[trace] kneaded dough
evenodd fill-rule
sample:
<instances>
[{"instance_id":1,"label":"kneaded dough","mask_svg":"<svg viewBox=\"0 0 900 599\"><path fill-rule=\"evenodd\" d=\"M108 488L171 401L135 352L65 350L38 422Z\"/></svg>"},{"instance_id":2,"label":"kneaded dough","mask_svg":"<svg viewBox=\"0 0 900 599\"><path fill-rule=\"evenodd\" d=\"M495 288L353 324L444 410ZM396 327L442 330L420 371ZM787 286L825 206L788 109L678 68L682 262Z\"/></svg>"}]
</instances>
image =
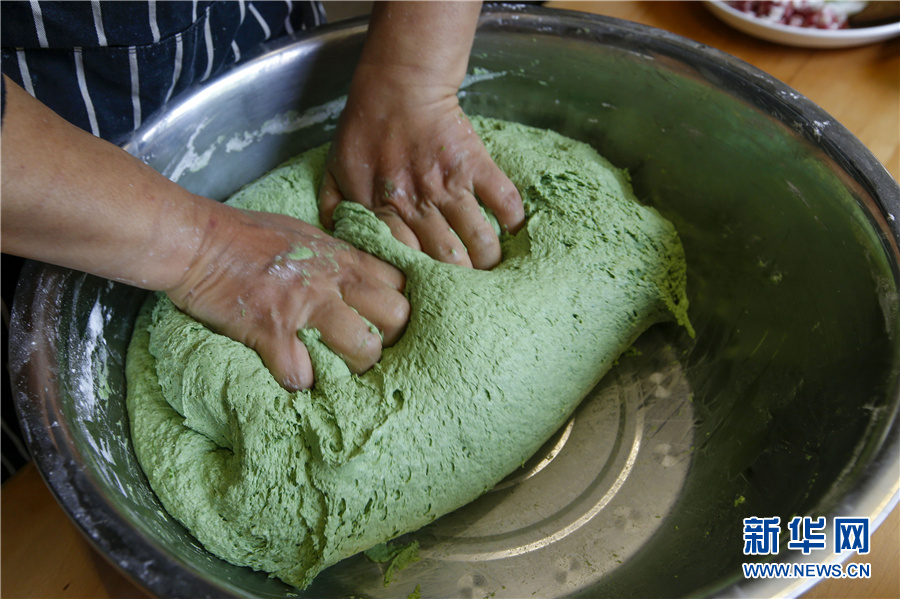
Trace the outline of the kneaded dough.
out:
<instances>
[{"instance_id":1,"label":"kneaded dough","mask_svg":"<svg viewBox=\"0 0 900 599\"><path fill-rule=\"evenodd\" d=\"M160 296L141 312L127 357L128 405L135 453L162 505L212 552L230 562L266 571L301 589L326 566L427 524L478 497L527 460L564 421L641 332L656 322L674 320L688 327L684 253L672 224L635 200L627 177L588 146L554 133L502 121L474 118L472 122L495 161L521 191L528 222L517 235L502 235L503 260L494 270L480 271L440 263L395 241L386 226L361 205L344 202L337 208L335 235L394 264L405 273L412 312L406 332L369 372L357 377L321 343L315 330L300 331L313 359L316 383L312 390L290 393L280 387L253 350L205 328ZM229 202L245 209L281 212L317 224L316 191L327 153L325 146L298 156L237 193Z\"/></svg>"}]
</instances>

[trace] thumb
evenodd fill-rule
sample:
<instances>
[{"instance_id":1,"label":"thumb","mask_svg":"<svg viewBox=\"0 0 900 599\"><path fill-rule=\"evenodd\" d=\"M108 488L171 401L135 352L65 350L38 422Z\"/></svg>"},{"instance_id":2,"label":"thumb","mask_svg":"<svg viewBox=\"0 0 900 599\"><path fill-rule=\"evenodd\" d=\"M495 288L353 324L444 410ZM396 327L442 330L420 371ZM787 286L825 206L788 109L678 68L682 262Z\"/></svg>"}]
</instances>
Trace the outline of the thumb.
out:
<instances>
[{"instance_id":1,"label":"thumb","mask_svg":"<svg viewBox=\"0 0 900 599\"><path fill-rule=\"evenodd\" d=\"M319 217L321 223L327 230L332 231L334 228L334 219L333 214L336 207L344 199L336 180L330 171L326 170L322 179L318 192Z\"/></svg>"}]
</instances>

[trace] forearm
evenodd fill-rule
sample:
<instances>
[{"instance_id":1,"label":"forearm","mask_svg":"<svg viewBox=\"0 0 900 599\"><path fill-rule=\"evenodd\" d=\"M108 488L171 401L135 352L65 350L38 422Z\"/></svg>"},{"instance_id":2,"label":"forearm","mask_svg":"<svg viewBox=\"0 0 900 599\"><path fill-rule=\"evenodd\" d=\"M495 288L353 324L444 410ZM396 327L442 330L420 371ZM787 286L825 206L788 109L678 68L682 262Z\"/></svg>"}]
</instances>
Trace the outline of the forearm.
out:
<instances>
[{"instance_id":1,"label":"forearm","mask_svg":"<svg viewBox=\"0 0 900 599\"><path fill-rule=\"evenodd\" d=\"M170 289L180 283L180 278L198 254L206 229L214 217L217 203L190 193L117 147L70 125L7 79L7 100L2 133L2 251L87 272L149 289Z\"/></svg>"},{"instance_id":2,"label":"forearm","mask_svg":"<svg viewBox=\"0 0 900 599\"><path fill-rule=\"evenodd\" d=\"M464 77L482 2L401 2L376 2L373 9L367 38L356 75L366 75L370 69L377 70L378 76L404 80L408 92L410 87L433 90L438 88L444 93L455 94Z\"/></svg>"},{"instance_id":3,"label":"forearm","mask_svg":"<svg viewBox=\"0 0 900 599\"><path fill-rule=\"evenodd\" d=\"M524 220L524 211L519 193L507 177L497 168L459 106L458 89L465 77L481 6L481 2L378 2L375 6L365 44L338 127L319 194L321 222L330 227L334 209L343 200L357 201L370 208L387 224L397 239L443 262L491 269L501 258L499 238L482 212L482 206L491 211L505 230L516 232Z\"/></svg>"}]
</instances>

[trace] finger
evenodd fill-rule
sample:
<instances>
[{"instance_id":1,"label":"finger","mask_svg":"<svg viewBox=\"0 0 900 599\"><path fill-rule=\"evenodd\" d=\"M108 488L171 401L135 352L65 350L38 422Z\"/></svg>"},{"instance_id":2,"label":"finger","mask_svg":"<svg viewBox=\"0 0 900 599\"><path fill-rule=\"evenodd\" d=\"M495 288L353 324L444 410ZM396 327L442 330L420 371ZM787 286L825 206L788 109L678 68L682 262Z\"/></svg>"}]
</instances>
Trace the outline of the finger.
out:
<instances>
[{"instance_id":1,"label":"finger","mask_svg":"<svg viewBox=\"0 0 900 599\"><path fill-rule=\"evenodd\" d=\"M390 264L376 257L361 251L358 253L359 267L360 269L381 283L394 290L402 293L405 287L405 276L402 271Z\"/></svg>"},{"instance_id":2,"label":"finger","mask_svg":"<svg viewBox=\"0 0 900 599\"><path fill-rule=\"evenodd\" d=\"M387 346L393 345L403 333L410 316L410 304L404 296L396 290L382 285L372 285L362 281L343 290L344 301L380 330L384 338L382 345Z\"/></svg>"},{"instance_id":3,"label":"finger","mask_svg":"<svg viewBox=\"0 0 900 599\"><path fill-rule=\"evenodd\" d=\"M374 214L387 225L396 239L415 250L421 250L422 248L418 238L401 216L391 206L383 206L375 209Z\"/></svg>"},{"instance_id":4,"label":"finger","mask_svg":"<svg viewBox=\"0 0 900 599\"><path fill-rule=\"evenodd\" d=\"M465 246L450 225L442 213L432 206L410 217L407 222L419 241L422 251L438 261L471 268L472 264Z\"/></svg>"},{"instance_id":5,"label":"finger","mask_svg":"<svg viewBox=\"0 0 900 599\"><path fill-rule=\"evenodd\" d=\"M515 186L493 161L488 159L473 182L475 196L494 213L503 230L514 233L519 230L524 222L524 209L521 197Z\"/></svg>"},{"instance_id":6,"label":"finger","mask_svg":"<svg viewBox=\"0 0 900 599\"><path fill-rule=\"evenodd\" d=\"M380 336L369 329L369 325L335 293L333 299L319 304L312 314L307 324L320 332L323 343L344 360L351 371L357 374L363 373L376 363L380 357L382 348Z\"/></svg>"},{"instance_id":7,"label":"finger","mask_svg":"<svg viewBox=\"0 0 900 599\"><path fill-rule=\"evenodd\" d=\"M314 375L309 354L305 346L297 337L294 331L286 331L282 334L259 339L254 347L266 366L280 385L290 392L307 389L311 387L314 381Z\"/></svg>"},{"instance_id":8,"label":"finger","mask_svg":"<svg viewBox=\"0 0 900 599\"><path fill-rule=\"evenodd\" d=\"M454 230L467 249L473 267L480 269L489 269L499 263L501 256L501 250L499 240L495 231L486 218L474 196L469 193L465 193L456 200L442 205L441 209L449 224Z\"/></svg>"},{"instance_id":9,"label":"finger","mask_svg":"<svg viewBox=\"0 0 900 599\"><path fill-rule=\"evenodd\" d=\"M334 227L333 213L336 207L344 198L334 177L330 171L326 170L318 191L319 216L321 224L328 230L332 231Z\"/></svg>"}]
</instances>

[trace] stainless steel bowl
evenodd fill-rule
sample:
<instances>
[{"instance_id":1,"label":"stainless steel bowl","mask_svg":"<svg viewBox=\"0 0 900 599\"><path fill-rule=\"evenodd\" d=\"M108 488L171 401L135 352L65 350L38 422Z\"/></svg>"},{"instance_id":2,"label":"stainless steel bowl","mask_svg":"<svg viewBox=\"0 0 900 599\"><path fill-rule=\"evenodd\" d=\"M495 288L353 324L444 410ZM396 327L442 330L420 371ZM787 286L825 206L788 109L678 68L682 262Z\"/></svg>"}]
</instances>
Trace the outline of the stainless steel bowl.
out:
<instances>
[{"instance_id":1,"label":"stainless steel bowl","mask_svg":"<svg viewBox=\"0 0 900 599\"><path fill-rule=\"evenodd\" d=\"M462 102L469 113L499 117L555 130L590 143L615 163L630 170L638 195L677 223L686 248L695 341L668 327L655 328L592 393L570 423L524 468L474 504L413 535L422 544L422 558L385 589L381 566L358 556L325 571L305 593L210 555L162 510L132 454L124 406L123 355L143 292L63 269L30 263L15 303L12 352L18 407L36 463L63 507L103 554L147 589L160 596L405 596L418 585L424 596L761 596L798 593L814 581L746 581L741 574L744 517L863 516L878 524L898 500L900 433L898 429L898 256L900 189L881 165L846 129L797 92L733 57L672 34L623 21L532 7L489 9L479 28ZM352 21L266 48L265 53L181 98L142 128L125 148L195 192L221 199L291 155L329 140L364 36L365 23ZM776 559L793 562L842 560L830 549L806 556L783 547Z\"/></svg>"}]
</instances>

